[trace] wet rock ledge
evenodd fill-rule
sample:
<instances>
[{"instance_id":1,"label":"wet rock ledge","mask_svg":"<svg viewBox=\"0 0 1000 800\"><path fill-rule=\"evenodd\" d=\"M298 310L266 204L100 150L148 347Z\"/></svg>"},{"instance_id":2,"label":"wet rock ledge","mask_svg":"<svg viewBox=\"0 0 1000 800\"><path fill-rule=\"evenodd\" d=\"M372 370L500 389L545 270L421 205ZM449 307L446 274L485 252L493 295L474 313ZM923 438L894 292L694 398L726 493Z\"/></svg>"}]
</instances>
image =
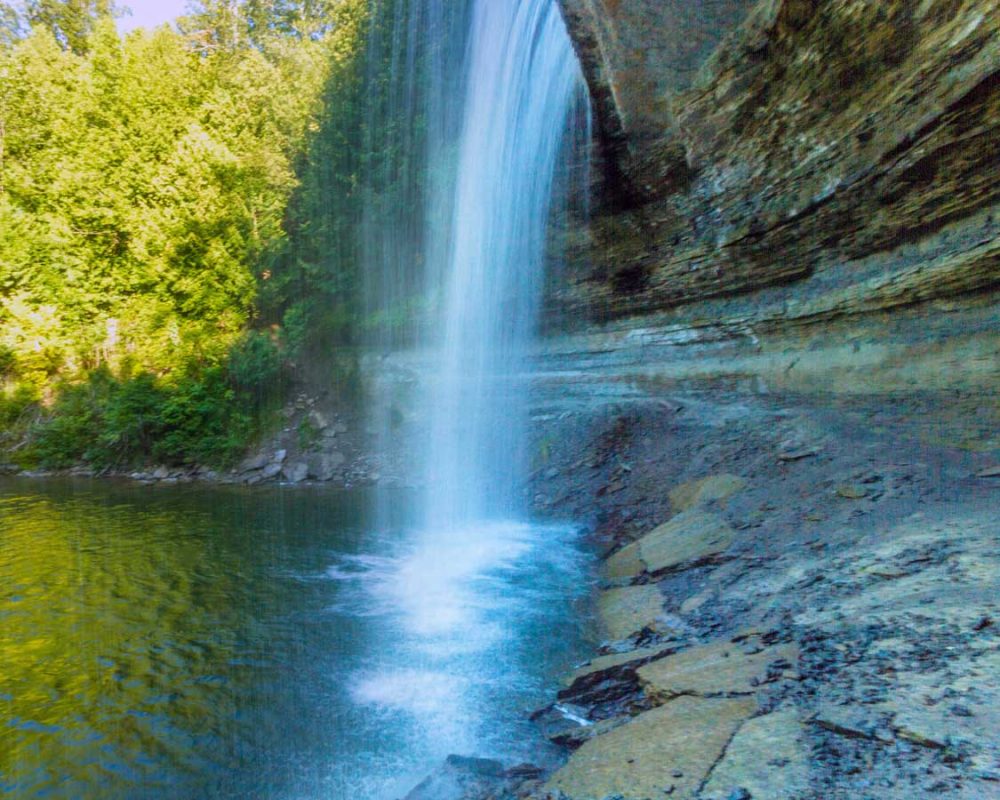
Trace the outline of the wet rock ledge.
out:
<instances>
[{"instance_id":1,"label":"wet rock ledge","mask_svg":"<svg viewBox=\"0 0 1000 800\"><path fill-rule=\"evenodd\" d=\"M539 413L537 470L531 488L539 513L588 520L596 545L605 552L596 604L599 643L592 658L567 675L551 703L533 715L543 734L566 750L565 765L549 773L456 758L446 769L452 782L428 783L408 800L531 798L535 800L892 800L1000 798L1000 450L983 397L899 397L893 402L718 394L643 397L598 408L552 408Z\"/></svg>"}]
</instances>

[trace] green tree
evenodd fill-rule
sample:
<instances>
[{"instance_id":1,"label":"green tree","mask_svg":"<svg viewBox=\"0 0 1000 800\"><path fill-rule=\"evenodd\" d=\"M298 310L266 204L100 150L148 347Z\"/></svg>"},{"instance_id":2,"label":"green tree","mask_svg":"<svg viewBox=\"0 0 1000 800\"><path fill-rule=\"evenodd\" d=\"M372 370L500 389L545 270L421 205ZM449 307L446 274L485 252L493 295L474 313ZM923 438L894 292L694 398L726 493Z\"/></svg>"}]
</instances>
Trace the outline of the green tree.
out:
<instances>
[{"instance_id":1,"label":"green tree","mask_svg":"<svg viewBox=\"0 0 1000 800\"><path fill-rule=\"evenodd\" d=\"M89 38L97 19L114 14L116 9L112 0L29 0L26 4L26 14L29 24L43 26L48 29L63 46L81 54L86 52L89 44Z\"/></svg>"},{"instance_id":2,"label":"green tree","mask_svg":"<svg viewBox=\"0 0 1000 800\"><path fill-rule=\"evenodd\" d=\"M231 459L278 398L271 387L282 382L287 362L308 338L331 334L346 342L355 313L356 265L353 227L357 209L364 41L368 23L368 0L285 2L211 0L196 8L180 27L118 34L111 2L37 0L27 9L35 27L25 32L13 16L8 44L0 47L0 424L0 448L25 439L9 427L29 425L36 459L55 466L84 459L106 467L155 458L178 462Z\"/></svg>"}]
</instances>

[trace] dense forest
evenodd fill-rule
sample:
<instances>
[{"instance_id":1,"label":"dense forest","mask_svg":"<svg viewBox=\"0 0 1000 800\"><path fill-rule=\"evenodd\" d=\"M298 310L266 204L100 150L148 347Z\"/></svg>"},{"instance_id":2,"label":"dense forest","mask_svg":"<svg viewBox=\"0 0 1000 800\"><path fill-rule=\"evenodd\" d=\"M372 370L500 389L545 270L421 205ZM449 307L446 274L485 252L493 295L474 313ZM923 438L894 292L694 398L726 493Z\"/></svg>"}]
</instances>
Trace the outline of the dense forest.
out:
<instances>
[{"instance_id":1,"label":"dense forest","mask_svg":"<svg viewBox=\"0 0 1000 800\"><path fill-rule=\"evenodd\" d=\"M98 469L123 469L138 463L223 464L234 460L267 427L293 364L309 346L349 345L357 322L357 261L351 229L357 216L358 172L365 160L366 134L360 98L366 81L364 51L372 15L367 0L203 0L175 25L119 35L114 18L123 12L106 0L33 0L20 7L0 2L0 460L26 467L61 468L84 462Z\"/></svg>"}]
</instances>

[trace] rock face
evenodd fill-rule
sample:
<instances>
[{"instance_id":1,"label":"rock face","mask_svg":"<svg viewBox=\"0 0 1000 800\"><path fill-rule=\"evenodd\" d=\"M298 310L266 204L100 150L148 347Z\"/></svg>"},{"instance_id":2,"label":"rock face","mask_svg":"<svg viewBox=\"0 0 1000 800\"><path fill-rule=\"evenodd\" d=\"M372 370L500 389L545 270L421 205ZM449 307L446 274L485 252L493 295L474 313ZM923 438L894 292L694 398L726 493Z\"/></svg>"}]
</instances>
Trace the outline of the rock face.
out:
<instances>
[{"instance_id":1,"label":"rock face","mask_svg":"<svg viewBox=\"0 0 1000 800\"><path fill-rule=\"evenodd\" d=\"M597 111L597 118L605 142L610 146L617 164L638 180L650 183L648 155L658 151L666 155L666 166L682 177L687 171L672 105L672 96L691 87L699 70L723 38L745 18L754 0L703 0L697 4L678 0L560 0L567 25L575 41Z\"/></svg>"},{"instance_id":2,"label":"rock face","mask_svg":"<svg viewBox=\"0 0 1000 800\"><path fill-rule=\"evenodd\" d=\"M632 378L683 383L757 376L770 388L838 392L905 391L916 385L981 387L997 377L1000 270L997 207L1000 163L1000 10L989 0L904 1L887 4L849 0L718 0L700 3L646 0L560 0L592 91L602 139L604 172L592 222L580 236L571 267L549 288L548 305L551 331L577 326L578 337L553 341L546 369L598 369L612 365Z\"/></svg>"}]
</instances>

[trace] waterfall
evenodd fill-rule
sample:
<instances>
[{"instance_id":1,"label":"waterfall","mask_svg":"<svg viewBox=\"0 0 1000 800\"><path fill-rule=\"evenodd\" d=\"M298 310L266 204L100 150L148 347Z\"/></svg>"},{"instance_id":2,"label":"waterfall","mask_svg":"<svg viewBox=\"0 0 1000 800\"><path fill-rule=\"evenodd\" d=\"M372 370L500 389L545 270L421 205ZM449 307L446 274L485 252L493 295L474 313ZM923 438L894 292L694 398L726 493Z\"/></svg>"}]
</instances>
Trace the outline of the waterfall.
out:
<instances>
[{"instance_id":1,"label":"waterfall","mask_svg":"<svg viewBox=\"0 0 1000 800\"><path fill-rule=\"evenodd\" d=\"M420 512L426 525L438 529L518 514L516 490L523 477L525 412L524 355L534 333L547 256L550 208L563 207L570 183L556 180L561 155L579 143L570 133L589 126L589 108L580 71L555 0L384 0L374 13L369 58L368 164L361 238L369 317L376 322L370 345L381 354L419 348L425 357L420 368L422 435L410 445L418 453L417 480L427 488ZM373 392L373 416L384 447L396 440L397 409L391 381Z\"/></svg>"},{"instance_id":2,"label":"waterfall","mask_svg":"<svg viewBox=\"0 0 1000 800\"><path fill-rule=\"evenodd\" d=\"M380 492L380 534L367 556L338 563L330 573L350 588L345 606L385 618L376 663L360 672L352 690L357 703L386 715L405 744L397 774L455 752L522 759L536 757L523 709L542 700L545 676L567 664L580 633L565 627L567 603L583 590L582 563L573 527L532 524L522 501L529 456L527 354L535 333L546 271L557 258L551 217L567 207L573 184L568 167L590 123L587 93L556 0L386 0L375 8L370 47L367 192L361 235L369 318L376 322L370 343L377 366L370 412L383 449L407 440L420 491L410 496L400 524L400 495ZM559 625L565 635L541 652L537 637Z\"/></svg>"},{"instance_id":3,"label":"waterfall","mask_svg":"<svg viewBox=\"0 0 1000 800\"><path fill-rule=\"evenodd\" d=\"M448 237L439 328L430 391L430 439L427 450L427 525L447 529L473 522L508 517L517 512L517 492L525 462L526 385L521 378L526 347L534 333L544 269L546 240L556 166L580 83L579 68L554 0L480 0L473 5L466 70L466 83L450 228L429 233Z\"/></svg>"}]
</instances>

